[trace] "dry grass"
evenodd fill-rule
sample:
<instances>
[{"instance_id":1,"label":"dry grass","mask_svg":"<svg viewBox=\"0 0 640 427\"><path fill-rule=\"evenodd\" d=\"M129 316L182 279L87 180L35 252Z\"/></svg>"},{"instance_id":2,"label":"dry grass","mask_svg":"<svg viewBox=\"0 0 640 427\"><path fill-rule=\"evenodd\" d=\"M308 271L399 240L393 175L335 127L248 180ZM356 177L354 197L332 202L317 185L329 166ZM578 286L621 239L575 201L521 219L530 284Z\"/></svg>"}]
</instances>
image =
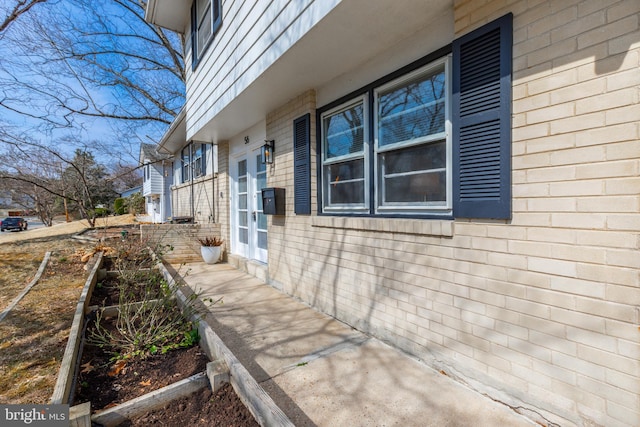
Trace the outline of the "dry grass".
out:
<instances>
[{"instance_id":1,"label":"dry grass","mask_svg":"<svg viewBox=\"0 0 640 427\"><path fill-rule=\"evenodd\" d=\"M4 233L0 238L0 310L4 309L24 288L34 276L46 252L52 251L51 260L40 280L0 324L0 404L24 403L45 404L50 399L65 348L76 305L87 275L79 255L92 248L92 244L79 242L70 238L71 234L82 230L88 226L85 221L18 233ZM130 218L121 218L125 224L132 222ZM110 221L108 225L119 225L114 221Z\"/></svg>"},{"instance_id":2,"label":"dry grass","mask_svg":"<svg viewBox=\"0 0 640 427\"><path fill-rule=\"evenodd\" d=\"M6 246L0 247L0 279L0 312L5 309L33 278L44 256L44 252L41 254L37 252L27 252L23 250L7 251L13 249Z\"/></svg>"}]
</instances>

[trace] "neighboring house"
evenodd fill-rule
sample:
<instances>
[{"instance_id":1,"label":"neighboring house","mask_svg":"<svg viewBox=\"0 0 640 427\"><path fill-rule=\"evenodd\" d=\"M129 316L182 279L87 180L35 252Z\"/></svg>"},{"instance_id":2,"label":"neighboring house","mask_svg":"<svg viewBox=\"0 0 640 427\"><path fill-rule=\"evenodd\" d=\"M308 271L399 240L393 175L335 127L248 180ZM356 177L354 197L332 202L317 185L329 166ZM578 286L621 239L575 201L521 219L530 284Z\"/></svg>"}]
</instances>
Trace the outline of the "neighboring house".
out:
<instances>
[{"instance_id":1,"label":"neighboring house","mask_svg":"<svg viewBox=\"0 0 640 427\"><path fill-rule=\"evenodd\" d=\"M124 190L120 195L120 197L125 198L137 193L143 194L142 193L143 186L137 186Z\"/></svg>"},{"instance_id":2,"label":"neighboring house","mask_svg":"<svg viewBox=\"0 0 640 427\"><path fill-rule=\"evenodd\" d=\"M437 369L545 424L640 426L640 238L640 102L640 1L438 0L309 0L293 1L149 0L146 19L186 35L187 92L185 109L161 144L175 155L204 141L217 147L215 185L211 184L211 214L228 244L229 259L262 266L268 283L324 312L415 355ZM260 195L264 187L285 189L285 215L264 216ZM265 141L275 141L274 163L262 164L260 151Z\"/></svg>"},{"instance_id":3,"label":"neighboring house","mask_svg":"<svg viewBox=\"0 0 640 427\"><path fill-rule=\"evenodd\" d=\"M183 109L178 115L158 146L158 151L173 156L173 169L171 173L173 181L171 189L172 207L173 218L180 222L184 221L202 224L215 222L215 211L214 206L216 190L217 164L217 147L210 143L192 140L186 143L186 133L185 110Z\"/></svg>"},{"instance_id":4,"label":"neighboring house","mask_svg":"<svg viewBox=\"0 0 640 427\"><path fill-rule=\"evenodd\" d=\"M145 207L147 216L150 222L155 223L163 223L168 221L172 215L170 190L172 182L172 160L171 156L164 154L159 154L156 150L155 144L141 144L139 161L143 169L143 177L142 194L145 198Z\"/></svg>"}]
</instances>

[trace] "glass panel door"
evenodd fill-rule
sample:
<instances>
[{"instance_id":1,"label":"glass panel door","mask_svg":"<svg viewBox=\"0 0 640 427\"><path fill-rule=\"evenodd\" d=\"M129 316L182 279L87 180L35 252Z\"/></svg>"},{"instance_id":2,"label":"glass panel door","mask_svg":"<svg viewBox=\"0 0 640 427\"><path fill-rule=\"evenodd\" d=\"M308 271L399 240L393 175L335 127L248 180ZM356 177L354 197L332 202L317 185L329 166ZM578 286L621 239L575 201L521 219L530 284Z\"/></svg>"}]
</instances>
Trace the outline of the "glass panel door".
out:
<instances>
[{"instance_id":1,"label":"glass panel door","mask_svg":"<svg viewBox=\"0 0 640 427\"><path fill-rule=\"evenodd\" d=\"M245 257L249 257L249 228L250 224L249 219L249 200L248 196L249 192L249 181L247 163L247 159L240 159L237 164L236 199L235 207L236 215L236 245L235 252L240 255Z\"/></svg>"},{"instance_id":2,"label":"glass panel door","mask_svg":"<svg viewBox=\"0 0 640 427\"><path fill-rule=\"evenodd\" d=\"M255 190L254 195L254 232L254 259L267 263L267 216L263 213L262 198L262 189L267 185L267 174L266 165L261 163L261 158L259 150L252 156L255 161L255 185L253 186Z\"/></svg>"},{"instance_id":3,"label":"glass panel door","mask_svg":"<svg viewBox=\"0 0 640 427\"><path fill-rule=\"evenodd\" d=\"M234 191L233 212L232 211L234 227L232 252L241 256L267 263L267 216L263 213L262 198L262 189L267 185L267 174L266 165L261 163L259 150L251 152L248 157L236 158L236 171Z\"/></svg>"}]
</instances>

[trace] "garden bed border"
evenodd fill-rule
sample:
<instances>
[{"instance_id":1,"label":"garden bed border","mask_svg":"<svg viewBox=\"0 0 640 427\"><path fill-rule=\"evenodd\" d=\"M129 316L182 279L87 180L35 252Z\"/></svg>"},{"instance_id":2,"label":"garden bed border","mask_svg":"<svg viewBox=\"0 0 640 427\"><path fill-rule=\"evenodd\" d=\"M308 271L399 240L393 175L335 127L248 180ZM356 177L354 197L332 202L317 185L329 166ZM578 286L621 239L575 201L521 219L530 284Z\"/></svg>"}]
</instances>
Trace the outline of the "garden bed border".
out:
<instances>
[{"instance_id":1,"label":"garden bed border","mask_svg":"<svg viewBox=\"0 0 640 427\"><path fill-rule=\"evenodd\" d=\"M230 382L238 396L261 426L274 425L295 427L294 425L268 394L262 388L208 324L201 315L196 314L190 320L197 322L200 336L200 345L211 361L222 361L228 368ZM70 332L53 394L50 400L50 404L69 404L70 397L76 373L85 320L85 315L89 309L89 300L98 278L98 271L102 264L104 252L97 252L88 263L90 271L77 304ZM166 280L170 283L181 278L178 273L176 278L169 272L162 262L158 262L158 267ZM179 306L183 307L189 297L180 289L177 294ZM82 409L74 406L74 411ZM206 374L203 379L208 380Z\"/></svg>"},{"instance_id":2,"label":"garden bed border","mask_svg":"<svg viewBox=\"0 0 640 427\"><path fill-rule=\"evenodd\" d=\"M293 423L259 384L214 331L201 315L194 314L191 320L197 322L200 339L200 346L206 353L210 360L221 360L225 362L229 370L229 380L236 393L241 400L261 426L272 426L295 427ZM172 275L163 263L159 263L158 267L167 282L183 281L179 274ZM189 297L181 290L177 291L178 302L182 307ZM188 289L193 292L192 288Z\"/></svg>"},{"instance_id":3,"label":"garden bed border","mask_svg":"<svg viewBox=\"0 0 640 427\"><path fill-rule=\"evenodd\" d=\"M98 251L86 265L90 267L93 262L93 264L77 304L70 332L53 394L50 400L50 404L68 404L77 368L77 363L79 359L78 352L81 344L85 319L91 294L94 287L97 282L98 275L98 271L102 264L103 253Z\"/></svg>"}]
</instances>

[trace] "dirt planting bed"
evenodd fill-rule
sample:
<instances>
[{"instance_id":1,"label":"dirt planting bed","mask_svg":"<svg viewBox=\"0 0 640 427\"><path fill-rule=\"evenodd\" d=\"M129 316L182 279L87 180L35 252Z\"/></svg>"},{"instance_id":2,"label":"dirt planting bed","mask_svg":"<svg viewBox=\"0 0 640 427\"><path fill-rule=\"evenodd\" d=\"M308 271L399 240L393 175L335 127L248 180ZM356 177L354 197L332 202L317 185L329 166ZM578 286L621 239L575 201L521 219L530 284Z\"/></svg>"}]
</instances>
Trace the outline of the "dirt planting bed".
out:
<instances>
[{"instance_id":1,"label":"dirt planting bed","mask_svg":"<svg viewBox=\"0 0 640 427\"><path fill-rule=\"evenodd\" d=\"M136 358L128 360L113 360L99 348L94 346L85 346L81 361L81 366L73 405L89 401L93 410L98 410L114 406L191 376L197 373L205 371L208 359L199 346L169 352L144 358Z\"/></svg>"},{"instance_id":2,"label":"dirt planting bed","mask_svg":"<svg viewBox=\"0 0 640 427\"><path fill-rule=\"evenodd\" d=\"M155 426L209 426L232 427L248 427L259 426L235 393L231 385L227 383L214 393L208 387L188 397L178 399L155 411L139 416L120 425L122 426L138 427Z\"/></svg>"},{"instance_id":3,"label":"dirt planting bed","mask_svg":"<svg viewBox=\"0 0 640 427\"><path fill-rule=\"evenodd\" d=\"M130 404L133 399L143 399L154 392L206 372L209 360L204 351L197 345L198 335L196 326L180 315L181 310L177 305L178 285L167 283L157 269L148 269L146 257L138 257L140 262L124 262L120 259L112 259L107 265L123 274L117 276L115 271L102 272L89 301L94 310L87 324L79 371L76 381L72 406L88 402L99 423L108 409ZM249 411L242 403L231 386L227 386L213 392L207 387L179 400L173 400L146 414L127 414L123 425L197 425L252 426L258 425ZM171 324L171 330L147 332L147 318L159 319L148 324ZM137 254L130 242L122 242L128 249L116 248L115 252L121 256L132 253ZM140 337L140 343L131 345L128 336ZM165 335L170 338L156 341L156 337Z\"/></svg>"}]
</instances>

